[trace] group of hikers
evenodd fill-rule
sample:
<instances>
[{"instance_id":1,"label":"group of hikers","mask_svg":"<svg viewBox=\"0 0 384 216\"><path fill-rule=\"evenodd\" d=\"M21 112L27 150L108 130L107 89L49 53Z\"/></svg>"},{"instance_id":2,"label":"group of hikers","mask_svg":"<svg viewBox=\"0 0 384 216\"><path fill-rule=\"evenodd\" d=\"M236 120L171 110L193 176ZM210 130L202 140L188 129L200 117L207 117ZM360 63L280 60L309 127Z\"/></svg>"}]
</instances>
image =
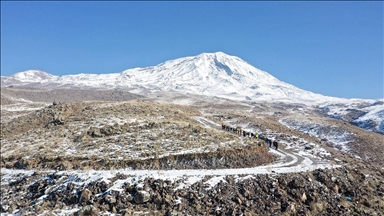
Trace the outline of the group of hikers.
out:
<instances>
[{"instance_id":1,"label":"group of hikers","mask_svg":"<svg viewBox=\"0 0 384 216\"><path fill-rule=\"evenodd\" d=\"M232 132L239 135L240 136L252 138L263 140L268 144L270 148L272 148L272 144L277 151L278 147L278 142L275 140L272 141L272 140L267 137L265 137L261 134L255 134L251 132L248 132L239 127L233 127L229 125L222 124L222 129L227 131Z\"/></svg>"}]
</instances>

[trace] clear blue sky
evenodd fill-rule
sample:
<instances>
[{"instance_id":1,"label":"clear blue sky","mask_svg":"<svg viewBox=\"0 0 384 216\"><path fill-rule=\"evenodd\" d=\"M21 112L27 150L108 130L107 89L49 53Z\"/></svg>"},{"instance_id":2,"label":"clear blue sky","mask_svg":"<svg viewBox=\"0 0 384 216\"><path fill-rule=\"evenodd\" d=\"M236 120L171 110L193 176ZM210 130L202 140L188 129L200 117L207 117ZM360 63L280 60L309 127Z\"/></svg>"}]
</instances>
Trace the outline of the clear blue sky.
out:
<instances>
[{"instance_id":1,"label":"clear blue sky","mask_svg":"<svg viewBox=\"0 0 384 216\"><path fill-rule=\"evenodd\" d=\"M352 98L383 98L384 91L383 64L383 2L261 2L257 1L243 2L112 2L103 1L65 2L56 1L48 2L7 2L1 1L1 75L5 76L31 69L38 69L57 75L84 73L113 73L136 67L154 66L167 60L209 52L221 51L241 58L254 66L267 72L279 79L303 89L329 96Z\"/></svg>"}]
</instances>

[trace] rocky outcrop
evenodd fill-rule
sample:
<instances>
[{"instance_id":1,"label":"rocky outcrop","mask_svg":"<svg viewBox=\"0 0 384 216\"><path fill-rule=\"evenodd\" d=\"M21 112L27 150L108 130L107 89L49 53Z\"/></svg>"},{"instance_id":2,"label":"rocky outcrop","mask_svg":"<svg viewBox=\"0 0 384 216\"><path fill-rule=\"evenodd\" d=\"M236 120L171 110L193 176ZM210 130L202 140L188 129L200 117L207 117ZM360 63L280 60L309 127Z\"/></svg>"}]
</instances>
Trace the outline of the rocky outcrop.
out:
<instances>
[{"instance_id":1,"label":"rocky outcrop","mask_svg":"<svg viewBox=\"0 0 384 216\"><path fill-rule=\"evenodd\" d=\"M36 157L32 159L26 158L8 158L8 160L16 161L13 163L6 163L7 168L27 169L36 168L47 168L61 170L82 169L86 167L91 167L94 169L120 169L124 168L137 169L166 170L175 169L211 169L236 168L253 167L273 162L277 157L269 153L268 148L264 145L262 146L256 146L230 150L223 150L216 152L200 153L182 154L165 156L160 158L154 158L131 160L110 160L107 158L100 160L100 158L94 157L78 157L78 158L59 156L50 158L45 156L41 157ZM86 140L87 136L80 135L75 139Z\"/></svg>"}]
</instances>

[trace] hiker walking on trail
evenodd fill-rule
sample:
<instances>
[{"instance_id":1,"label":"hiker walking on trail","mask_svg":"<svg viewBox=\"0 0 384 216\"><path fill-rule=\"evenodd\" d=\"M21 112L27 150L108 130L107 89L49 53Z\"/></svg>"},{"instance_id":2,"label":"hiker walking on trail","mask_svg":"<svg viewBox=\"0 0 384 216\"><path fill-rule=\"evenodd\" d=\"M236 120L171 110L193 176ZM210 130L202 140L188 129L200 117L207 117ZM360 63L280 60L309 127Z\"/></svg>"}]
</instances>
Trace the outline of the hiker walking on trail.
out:
<instances>
[{"instance_id":1,"label":"hiker walking on trail","mask_svg":"<svg viewBox=\"0 0 384 216\"><path fill-rule=\"evenodd\" d=\"M275 139L273 142L273 146L274 146L277 151L278 149L278 143Z\"/></svg>"},{"instance_id":2,"label":"hiker walking on trail","mask_svg":"<svg viewBox=\"0 0 384 216\"><path fill-rule=\"evenodd\" d=\"M270 149L271 147L271 143L270 139L266 138L265 140L266 142L269 146Z\"/></svg>"}]
</instances>

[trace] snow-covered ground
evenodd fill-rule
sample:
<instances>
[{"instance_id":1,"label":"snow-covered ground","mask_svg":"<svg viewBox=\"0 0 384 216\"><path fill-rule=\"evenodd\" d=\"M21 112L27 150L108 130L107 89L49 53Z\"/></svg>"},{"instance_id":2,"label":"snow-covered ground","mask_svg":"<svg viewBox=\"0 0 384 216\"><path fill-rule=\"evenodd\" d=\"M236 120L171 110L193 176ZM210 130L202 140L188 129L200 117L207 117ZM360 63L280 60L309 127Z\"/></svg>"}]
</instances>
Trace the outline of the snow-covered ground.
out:
<instances>
[{"instance_id":1,"label":"snow-covered ground","mask_svg":"<svg viewBox=\"0 0 384 216\"><path fill-rule=\"evenodd\" d=\"M32 108L30 104L21 103L23 104L17 104L5 105L1 106L1 110L4 111L13 112L30 111L38 110L48 105L47 103L40 103L41 105L37 107L35 102L35 106L33 106Z\"/></svg>"}]
</instances>

